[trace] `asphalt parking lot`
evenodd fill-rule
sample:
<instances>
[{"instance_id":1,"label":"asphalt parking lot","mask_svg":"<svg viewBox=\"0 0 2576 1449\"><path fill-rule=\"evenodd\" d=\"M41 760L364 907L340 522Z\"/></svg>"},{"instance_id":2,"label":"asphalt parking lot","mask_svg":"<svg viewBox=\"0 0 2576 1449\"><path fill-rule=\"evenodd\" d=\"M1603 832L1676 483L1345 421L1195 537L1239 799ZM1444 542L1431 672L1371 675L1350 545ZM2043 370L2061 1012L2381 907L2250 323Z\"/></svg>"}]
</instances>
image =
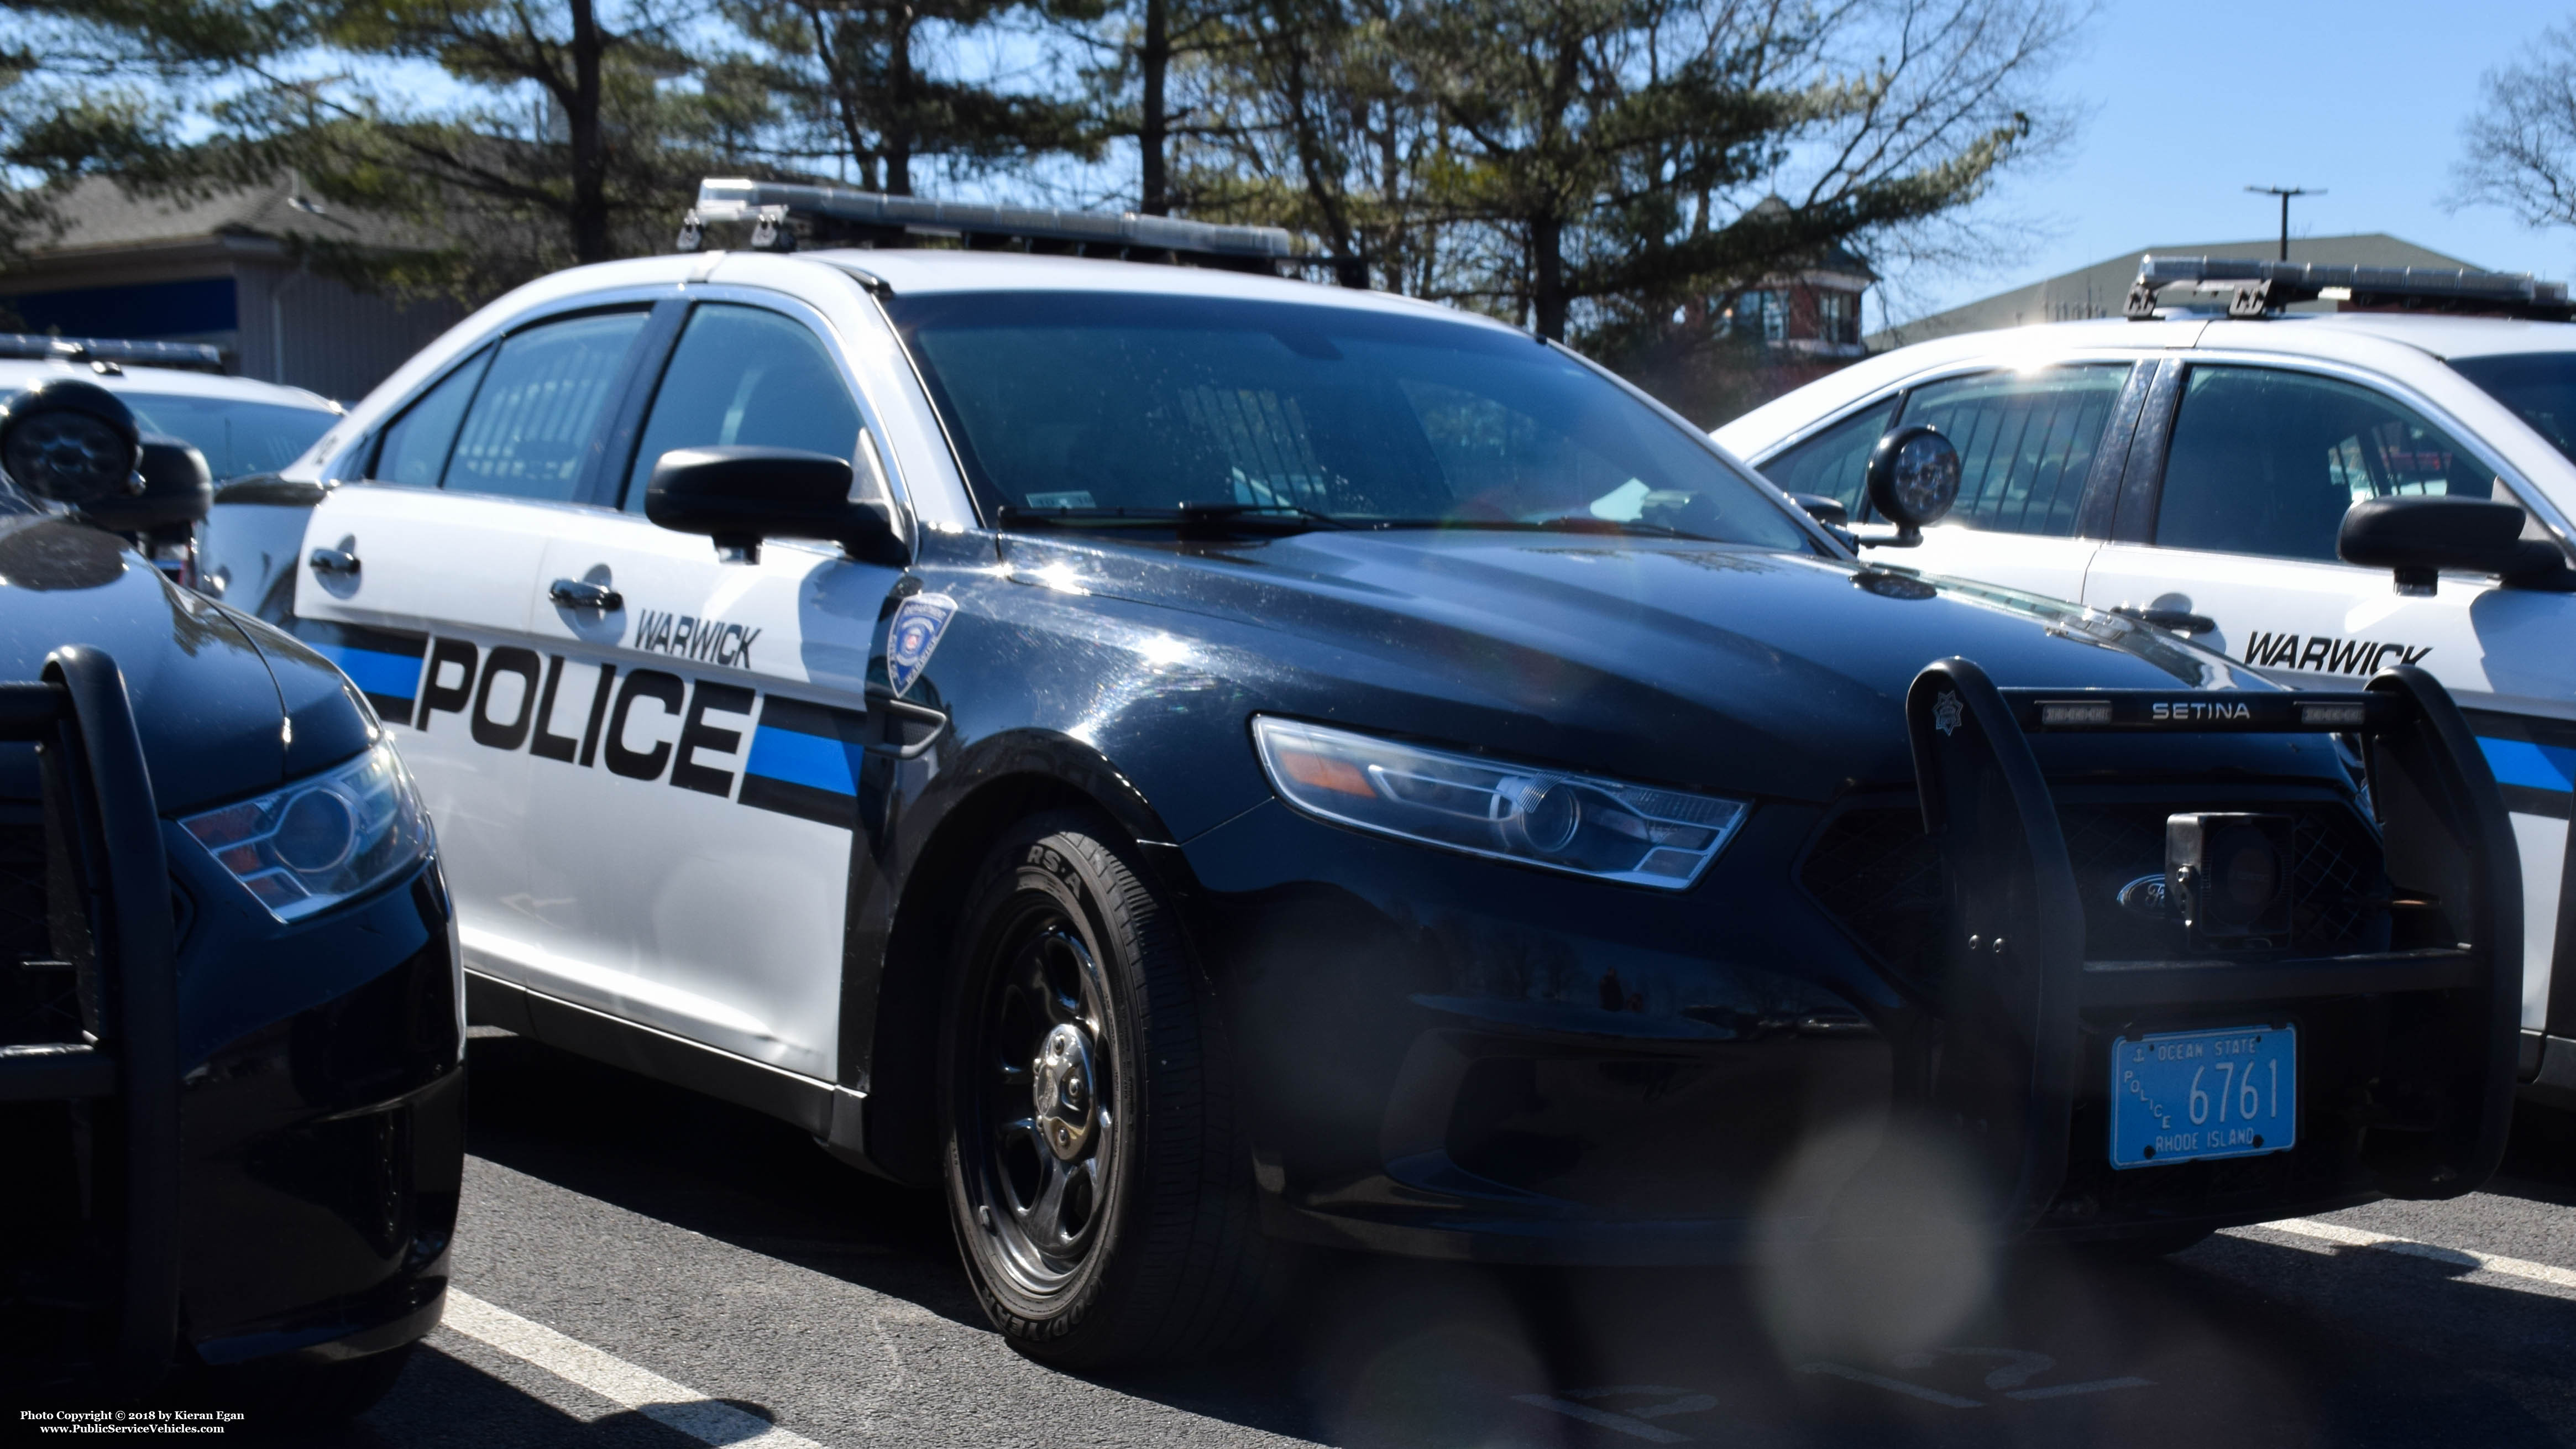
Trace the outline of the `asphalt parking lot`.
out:
<instances>
[{"instance_id":1,"label":"asphalt parking lot","mask_svg":"<svg viewBox=\"0 0 2576 1449\"><path fill-rule=\"evenodd\" d=\"M1860 1347L1905 1305L1863 1302L1830 1356L1782 1327L1809 1310L1732 1274L1537 1274L1358 1260L1323 1265L1307 1312L1255 1356L1210 1368L1097 1378L1064 1375L1018 1358L983 1324L962 1282L936 1201L843 1169L788 1126L504 1036L477 1039L467 1192L450 1316L382 1405L331 1442L388 1449L506 1449L519 1445L692 1446L1341 1444L1457 1446L1808 1445L2561 1445L2576 1434L2576 1136L2550 1117L2527 1120L2508 1177L2452 1204L2381 1204L2286 1229L2247 1229L2147 1266L2039 1261L1993 1281L1927 1341Z\"/></svg>"}]
</instances>

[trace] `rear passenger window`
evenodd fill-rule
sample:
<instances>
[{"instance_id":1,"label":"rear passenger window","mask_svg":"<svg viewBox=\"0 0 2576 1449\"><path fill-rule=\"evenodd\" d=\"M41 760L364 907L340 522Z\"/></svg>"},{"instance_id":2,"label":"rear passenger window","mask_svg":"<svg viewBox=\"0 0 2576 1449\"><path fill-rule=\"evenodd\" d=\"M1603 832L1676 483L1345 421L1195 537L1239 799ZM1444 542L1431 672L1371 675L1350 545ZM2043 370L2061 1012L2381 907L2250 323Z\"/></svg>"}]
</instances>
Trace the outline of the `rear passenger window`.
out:
<instances>
[{"instance_id":1,"label":"rear passenger window","mask_svg":"<svg viewBox=\"0 0 2576 1449\"><path fill-rule=\"evenodd\" d=\"M2126 364L2080 364L2025 371L1991 372L1929 384L1910 393L1900 424L1936 426L1958 449L1963 466L1959 496L1948 520L1982 529L2048 536L2073 536L2090 469L2131 368Z\"/></svg>"},{"instance_id":2,"label":"rear passenger window","mask_svg":"<svg viewBox=\"0 0 2576 1449\"><path fill-rule=\"evenodd\" d=\"M1868 456L1893 419L1898 399L1891 396L1781 452L1761 469L1765 477L1785 492L1820 495L1838 500L1855 519L1861 515Z\"/></svg>"},{"instance_id":3,"label":"rear passenger window","mask_svg":"<svg viewBox=\"0 0 2576 1449\"><path fill-rule=\"evenodd\" d=\"M647 317L643 311L589 315L530 328L501 342L467 413L441 482L446 489L544 501L571 501L579 484L582 465L611 405L630 350Z\"/></svg>"},{"instance_id":4,"label":"rear passenger window","mask_svg":"<svg viewBox=\"0 0 2576 1449\"><path fill-rule=\"evenodd\" d=\"M791 448L851 459L864 479L873 469L854 457L861 427L860 410L819 338L806 327L778 313L741 305L703 304L692 313L661 380L629 474L624 501L626 511L641 513L652 469L666 451L687 447L737 445Z\"/></svg>"},{"instance_id":5,"label":"rear passenger window","mask_svg":"<svg viewBox=\"0 0 2576 1449\"><path fill-rule=\"evenodd\" d=\"M2355 501L2400 495L2494 496L2495 476L2449 436L2406 407L2367 388L2329 378L2269 368L2202 366L2192 369L2175 421L2159 502L2156 542L2166 547L2333 561L2342 516Z\"/></svg>"},{"instance_id":6,"label":"rear passenger window","mask_svg":"<svg viewBox=\"0 0 2576 1449\"><path fill-rule=\"evenodd\" d=\"M384 432L369 476L375 481L418 487L437 487L465 410L491 356L488 348L457 368L413 404Z\"/></svg>"}]
</instances>

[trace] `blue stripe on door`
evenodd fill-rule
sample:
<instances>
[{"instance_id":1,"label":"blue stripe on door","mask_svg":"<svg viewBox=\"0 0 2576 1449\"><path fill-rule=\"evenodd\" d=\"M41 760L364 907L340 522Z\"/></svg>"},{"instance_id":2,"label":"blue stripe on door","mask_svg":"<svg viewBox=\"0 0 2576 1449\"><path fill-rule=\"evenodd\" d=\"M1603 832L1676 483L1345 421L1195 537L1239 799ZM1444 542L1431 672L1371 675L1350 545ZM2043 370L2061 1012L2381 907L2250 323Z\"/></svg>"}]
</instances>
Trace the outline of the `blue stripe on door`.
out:
<instances>
[{"instance_id":1,"label":"blue stripe on door","mask_svg":"<svg viewBox=\"0 0 2576 1449\"><path fill-rule=\"evenodd\" d=\"M2478 741L2499 784L2561 793L2576 789L2576 748L2481 736Z\"/></svg>"},{"instance_id":2,"label":"blue stripe on door","mask_svg":"<svg viewBox=\"0 0 2576 1449\"><path fill-rule=\"evenodd\" d=\"M763 725L756 732L745 773L842 795L855 796L858 787L851 757L854 747L837 740Z\"/></svg>"},{"instance_id":3,"label":"blue stripe on door","mask_svg":"<svg viewBox=\"0 0 2576 1449\"><path fill-rule=\"evenodd\" d=\"M422 663L421 657L400 655L317 640L307 642L336 665L365 693L408 700L416 698Z\"/></svg>"}]
</instances>

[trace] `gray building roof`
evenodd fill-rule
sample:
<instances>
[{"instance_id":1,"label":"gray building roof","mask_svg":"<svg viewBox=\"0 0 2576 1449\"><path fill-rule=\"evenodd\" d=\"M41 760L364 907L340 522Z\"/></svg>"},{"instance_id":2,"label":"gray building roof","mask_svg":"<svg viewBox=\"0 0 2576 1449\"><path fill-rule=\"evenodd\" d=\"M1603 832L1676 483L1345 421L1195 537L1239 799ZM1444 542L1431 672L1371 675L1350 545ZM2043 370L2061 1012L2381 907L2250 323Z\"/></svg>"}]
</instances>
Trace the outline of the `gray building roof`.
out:
<instances>
[{"instance_id":1,"label":"gray building roof","mask_svg":"<svg viewBox=\"0 0 2576 1449\"><path fill-rule=\"evenodd\" d=\"M376 215L344 209L313 198L288 174L262 186L220 189L198 197L171 197L129 194L108 177L83 179L57 206L59 230L35 238L29 252L37 256L149 247L222 236L243 236L337 242L368 247L398 247L421 244L398 224Z\"/></svg>"},{"instance_id":2,"label":"gray building roof","mask_svg":"<svg viewBox=\"0 0 2576 1449\"><path fill-rule=\"evenodd\" d=\"M2267 259L2278 256L2278 237L2257 240L2159 245L2124 254L2064 274L1872 333L1865 340L1873 352L1956 334L2044 322L2119 317L2144 254ZM2355 265L2475 268L2477 264L2448 256L2383 233L2294 238L2289 248L2292 261ZM2333 303L2312 303L2291 310L2333 310Z\"/></svg>"}]
</instances>

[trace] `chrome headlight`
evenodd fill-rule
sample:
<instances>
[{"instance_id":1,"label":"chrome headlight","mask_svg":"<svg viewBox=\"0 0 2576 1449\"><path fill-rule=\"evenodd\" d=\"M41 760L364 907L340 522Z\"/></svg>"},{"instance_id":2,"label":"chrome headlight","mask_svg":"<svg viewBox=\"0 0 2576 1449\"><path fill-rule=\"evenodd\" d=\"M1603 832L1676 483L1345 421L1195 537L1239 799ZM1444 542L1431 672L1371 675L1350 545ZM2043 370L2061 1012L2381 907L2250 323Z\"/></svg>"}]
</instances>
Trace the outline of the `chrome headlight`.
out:
<instances>
[{"instance_id":1,"label":"chrome headlight","mask_svg":"<svg viewBox=\"0 0 2576 1449\"><path fill-rule=\"evenodd\" d=\"M1652 788L1431 749L1300 722L1257 716L1252 724L1259 754L1276 792L1294 807L1327 820L1423 843L1615 881L1669 889L1691 886L1736 832L1750 809L1744 800Z\"/></svg>"},{"instance_id":2,"label":"chrome headlight","mask_svg":"<svg viewBox=\"0 0 2576 1449\"><path fill-rule=\"evenodd\" d=\"M382 741L355 760L266 794L182 819L179 824L280 921L294 921L370 889L419 862L433 847L432 829L417 790L390 744Z\"/></svg>"}]
</instances>

